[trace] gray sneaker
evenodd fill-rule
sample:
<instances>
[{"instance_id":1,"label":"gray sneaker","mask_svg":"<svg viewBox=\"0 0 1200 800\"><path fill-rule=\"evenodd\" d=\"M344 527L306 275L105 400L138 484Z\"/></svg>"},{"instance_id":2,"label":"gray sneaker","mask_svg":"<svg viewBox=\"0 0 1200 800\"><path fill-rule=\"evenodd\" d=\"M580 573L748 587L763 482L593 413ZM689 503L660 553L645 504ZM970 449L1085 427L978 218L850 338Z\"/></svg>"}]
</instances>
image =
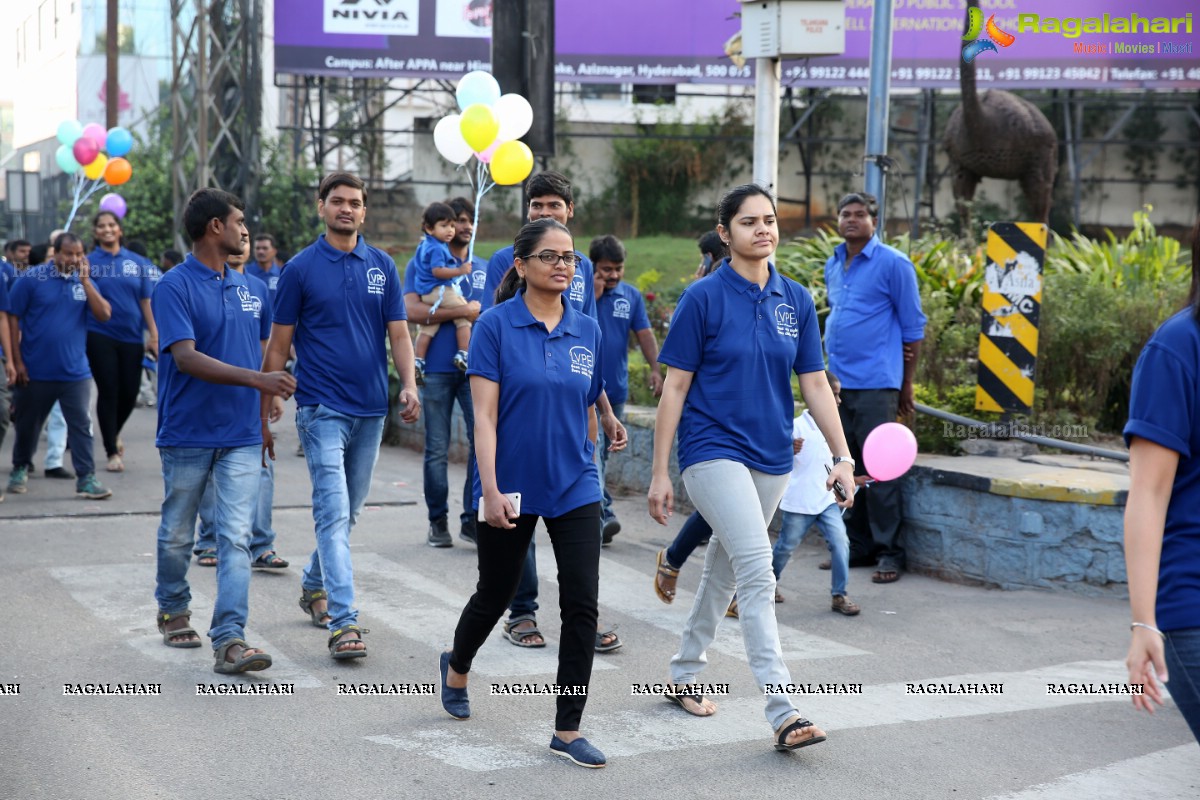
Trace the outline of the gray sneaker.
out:
<instances>
[{"instance_id":1,"label":"gray sneaker","mask_svg":"<svg viewBox=\"0 0 1200 800\"><path fill-rule=\"evenodd\" d=\"M438 519L431 521L427 535L427 544L432 547L439 548L445 548L454 546L448 530L447 518L443 517Z\"/></svg>"},{"instance_id":2,"label":"gray sneaker","mask_svg":"<svg viewBox=\"0 0 1200 800\"><path fill-rule=\"evenodd\" d=\"M81 498L98 500L110 498L113 492L99 483L94 474L89 474L77 481L76 492L76 496Z\"/></svg>"},{"instance_id":3,"label":"gray sneaker","mask_svg":"<svg viewBox=\"0 0 1200 800\"><path fill-rule=\"evenodd\" d=\"M28 469L25 465L18 467L14 467L10 475L7 491L13 494L22 494L27 493Z\"/></svg>"}]
</instances>

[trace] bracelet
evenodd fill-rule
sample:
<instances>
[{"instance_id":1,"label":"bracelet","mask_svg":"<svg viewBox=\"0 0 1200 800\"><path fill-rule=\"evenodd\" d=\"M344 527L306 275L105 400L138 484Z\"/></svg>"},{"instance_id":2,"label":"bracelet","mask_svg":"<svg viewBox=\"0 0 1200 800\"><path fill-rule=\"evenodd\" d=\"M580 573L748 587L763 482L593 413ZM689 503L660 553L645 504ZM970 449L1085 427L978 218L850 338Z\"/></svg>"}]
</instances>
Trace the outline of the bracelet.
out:
<instances>
[{"instance_id":1,"label":"bracelet","mask_svg":"<svg viewBox=\"0 0 1200 800\"><path fill-rule=\"evenodd\" d=\"M1139 627L1151 631L1160 636L1164 641L1166 637L1163 632L1155 627L1145 623L1137 622L1133 622L1129 625L1131 630Z\"/></svg>"}]
</instances>

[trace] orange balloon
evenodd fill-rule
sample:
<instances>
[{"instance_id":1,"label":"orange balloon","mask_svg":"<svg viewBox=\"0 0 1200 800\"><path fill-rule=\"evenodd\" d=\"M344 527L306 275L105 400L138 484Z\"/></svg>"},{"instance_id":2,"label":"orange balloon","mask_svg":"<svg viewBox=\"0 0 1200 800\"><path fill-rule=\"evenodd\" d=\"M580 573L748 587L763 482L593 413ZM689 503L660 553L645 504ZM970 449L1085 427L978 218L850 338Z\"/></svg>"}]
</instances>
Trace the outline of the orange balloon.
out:
<instances>
[{"instance_id":1,"label":"orange balloon","mask_svg":"<svg viewBox=\"0 0 1200 800\"><path fill-rule=\"evenodd\" d=\"M118 157L109 160L104 171L104 179L108 185L117 186L126 183L130 178L132 174L132 167L128 160L122 157Z\"/></svg>"}]
</instances>

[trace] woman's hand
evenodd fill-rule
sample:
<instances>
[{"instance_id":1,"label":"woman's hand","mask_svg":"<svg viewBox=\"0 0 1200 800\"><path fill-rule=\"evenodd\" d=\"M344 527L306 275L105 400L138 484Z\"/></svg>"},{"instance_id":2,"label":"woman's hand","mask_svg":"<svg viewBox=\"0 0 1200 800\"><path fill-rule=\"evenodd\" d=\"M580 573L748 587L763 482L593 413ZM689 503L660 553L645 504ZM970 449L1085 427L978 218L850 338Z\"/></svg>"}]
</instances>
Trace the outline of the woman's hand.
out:
<instances>
[{"instance_id":1,"label":"woman's hand","mask_svg":"<svg viewBox=\"0 0 1200 800\"><path fill-rule=\"evenodd\" d=\"M846 496L844 500L837 499L837 504L840 508L847 509L853 507L855 497L854 488L856 482L852 467L848 461L842 461L835 465L827 479L826 488L832 492L835 481L839 483Z\"/></svg>"},{"instance_id":2,"label":"woman's hand","mask_svg":"<svg viewBox=\"0 0 1200 800\"><path fill-rule=\"evenodd\" d=\"M513 529L517 526L509 520L518 518L518 516L509 499L497 490L483 493L482 501L485 512L485 520L491 527L501 529Z\"/></svg>"},{"instance_id":3,"label":"woman's hand","mask_svg":"<svg viewBox=\"0 0 1200 800\"><path fill-rule=\"evenodd\" d=\"M652 478L648 493L649 515L656 521L664 526L673 512L673 487L668 475L656 475Z\"/></svg>"},{"instance_id":4,"label":"woman's hand","mask_svg":"<svg viewBox=\"0 0 1200 800\"><path fill-rule=\"evenodd\" d=\"M1155 632L1141 627L1133 627L1131 642L1126 661L1129 674L1128 683L1133 684L1143 684L1144 694L1133 694L1132 700L1135 710L1140 709L1154 714L1153 702L1163 706L1163 700L1161 688L1156 680L1156 675L1165 683L1168 679L1164 656L1164 642L1161 636Z\"/></svg>"}]
</instances>

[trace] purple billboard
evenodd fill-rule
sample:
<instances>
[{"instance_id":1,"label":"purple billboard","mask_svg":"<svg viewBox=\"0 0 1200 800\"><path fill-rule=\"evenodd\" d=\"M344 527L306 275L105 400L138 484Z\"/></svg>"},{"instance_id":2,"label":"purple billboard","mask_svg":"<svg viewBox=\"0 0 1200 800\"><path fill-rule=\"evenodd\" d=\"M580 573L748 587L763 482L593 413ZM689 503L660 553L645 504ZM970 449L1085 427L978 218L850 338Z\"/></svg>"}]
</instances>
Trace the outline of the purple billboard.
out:
<instances>
[{"instance_id":1,"label":"purple billboard","mask_svg":"<svg viewBox=\"0 0 1200 800\"><path fill-rule=\"evenodd\" d=\"M1200 89L1200 54L1193 19L1194 0L1156 0L1152 4L1127 0L979 0L984 21L973 52L980 87L1113 89L1117 88ZM277 72L325 76L457 78L469 70L490 68L491 0L278 0L275 7L275 60ZM747 83L753 80L753 62L738 66L725 52L740 29L740 2L728 0L556 0L556 71L559 81L589 83ZM893 88L956 88L964 43L966 0L894 0L892 83ZM801 87L866 87L868 76L873 0L846 0L846 52L842 55L783 62L783 84Z\"/></svg>"}]
</instances>

